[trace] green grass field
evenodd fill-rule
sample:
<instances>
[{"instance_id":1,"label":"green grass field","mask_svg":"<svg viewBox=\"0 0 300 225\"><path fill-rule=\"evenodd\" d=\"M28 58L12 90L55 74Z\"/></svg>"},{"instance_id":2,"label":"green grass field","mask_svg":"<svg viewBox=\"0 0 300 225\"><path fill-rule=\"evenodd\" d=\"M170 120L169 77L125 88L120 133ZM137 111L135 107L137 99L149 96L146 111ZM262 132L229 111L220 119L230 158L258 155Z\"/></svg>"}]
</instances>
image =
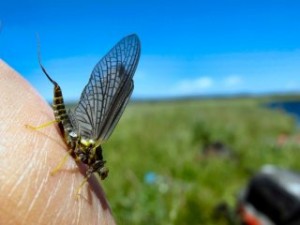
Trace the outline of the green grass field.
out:
<instances>
[{"instance_id":1,"label":"green grass field","mask_svg":"<svg viewBox=\"0 0 300 225\"><path fill-rule=\"evenodd\" d=\"M262 106L264 100L247 98L245 99L234 99L175 101L165 102L131 103L127 108L117 127L109 140L104 146L104 156L110 171L109 177L102 183L113 212L118 224L134 225L146 224L161 225L176 224L180 225L189 224L226 224L225 221L214 219L212 215L215 206L220 202L224 201L233 207L238 193L250 177L265 164L273 164L294 169L300 169L300 147L294 142L288 142L281 146L276 143L280 134L292 135L296 133L295 119L279 111L271 110ZM204 145L211 143L219 140L232 150L233 154L229 156L212 155L206 156L202 153Z\"/></svg>"}]
</instances>

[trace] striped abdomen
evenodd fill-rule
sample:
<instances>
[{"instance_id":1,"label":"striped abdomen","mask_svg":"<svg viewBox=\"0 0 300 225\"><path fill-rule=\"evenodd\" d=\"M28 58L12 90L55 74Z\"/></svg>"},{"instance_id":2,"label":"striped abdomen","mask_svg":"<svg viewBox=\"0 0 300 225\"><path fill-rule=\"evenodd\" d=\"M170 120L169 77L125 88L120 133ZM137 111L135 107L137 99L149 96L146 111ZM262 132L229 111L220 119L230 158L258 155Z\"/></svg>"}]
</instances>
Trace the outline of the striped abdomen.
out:
<instances>
[{"instance_id":1,"label":"striped abdomen","mask_svg":"<svg viewBox=\"0 0 300 225\"><path fill-rule=\"evenodd\" d=\"M71 149L75 147L77 139L77 135L73 132L73 128L68 115L66 111L65 105L63 99L62 92L60 86L50 77L45 69L41 63L40 58L39 59L39 63L44 73L52 84L54 85L54 90L53 107L55 118L55 119L58 123L61 132L66 142Z\"/></svg>"},{"instance_id":2,"label":"striped abdomen","mask_svg":"<svg viewBox=\"0 0 300 225\"><path fill-rule=\"evenodd\" d=\"M67 113L66 110L63 98L61 89L59 85L55 82L54 85L54 89L53 108L56 122L57 121L58 121L59 127L62 133L65 134L70 133L68 132L72 131L72 127Z\"/></svg>"},{"instance_id":3,"label":"striped abdomen","mask_svg":"<svg viewBox=\"0 0 300 225\"><path fill-rule=\"evenodd\" d=\"M45 69L40 62L40 65L44 73L52 84L54 85L54 90L53 107L55 118L55 119L58 123L60 130L66 140L68 144L70 144L69 135L69 133L73 130L72 127L69 117L66 111L65 106L63 99L62 92L60 86L50 77Z\"/></svg>"}]
</instances>

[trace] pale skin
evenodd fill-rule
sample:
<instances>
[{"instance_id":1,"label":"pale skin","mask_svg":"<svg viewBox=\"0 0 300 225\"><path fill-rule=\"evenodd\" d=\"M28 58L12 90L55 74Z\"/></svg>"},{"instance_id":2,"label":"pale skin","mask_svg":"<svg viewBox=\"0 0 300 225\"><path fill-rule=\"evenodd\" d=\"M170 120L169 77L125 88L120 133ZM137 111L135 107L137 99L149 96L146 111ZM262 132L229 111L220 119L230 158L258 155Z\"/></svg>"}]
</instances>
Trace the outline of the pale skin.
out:
<instances>
[{"instance_id":1,"label":"pale skin","mask_svg":"<svg viewBox=\"0 0 300 225\"><path fill-rule=\"evenodd\" d=\"M76 190L84 178L84 172L80 172L73 158L69 157L60 170L53 175L50 175L51 171L61 162L68 150L56 124L53 124L38 130L29 129L26 125L36 126L54 120L52 109L30 84L0 59L0 204L0 224L13 225L24 224L28 225L45 224L75 225L80 224L115 224L111 211L99 182L93 178L81 188L79 199L76 199ZM48 88L53 88L50 83Z\"/></svg>"}]
</instances>

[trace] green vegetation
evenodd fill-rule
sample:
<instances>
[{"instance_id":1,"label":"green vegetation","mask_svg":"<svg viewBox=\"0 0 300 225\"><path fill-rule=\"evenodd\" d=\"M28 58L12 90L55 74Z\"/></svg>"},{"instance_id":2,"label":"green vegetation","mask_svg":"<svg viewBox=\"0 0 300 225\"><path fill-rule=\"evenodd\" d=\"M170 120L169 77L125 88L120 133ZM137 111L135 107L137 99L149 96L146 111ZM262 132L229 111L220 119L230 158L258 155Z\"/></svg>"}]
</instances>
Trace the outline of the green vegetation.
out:
<instances>
[{"instance_id":1,"label":"green vegetation","mask_svg":"<svg viewBox=\"0 0 300 225\"><path fill-rule=\"evenodd\" d=\"M300 150L296 143L291 141L282 145L278 145L278 136L283 135L294 135L296 131L294 119L280 111L271 110L262 106L263 100L248 98L244 99L194 100L161 102L135 103L129 105L110 139L104 146L104 156L110 171L109 177L102 183L113 212L118 224L146 224L161 225L176 224L180 225L189 224L226 224L225 221L213 219L213 208L219 203L224 201L234 208L236 197L249 178L265 164L273 164L294 169L300 169ZM203 155L203 146L219 140L233 151L233 156Z\"/></svg>"}]
</instances>

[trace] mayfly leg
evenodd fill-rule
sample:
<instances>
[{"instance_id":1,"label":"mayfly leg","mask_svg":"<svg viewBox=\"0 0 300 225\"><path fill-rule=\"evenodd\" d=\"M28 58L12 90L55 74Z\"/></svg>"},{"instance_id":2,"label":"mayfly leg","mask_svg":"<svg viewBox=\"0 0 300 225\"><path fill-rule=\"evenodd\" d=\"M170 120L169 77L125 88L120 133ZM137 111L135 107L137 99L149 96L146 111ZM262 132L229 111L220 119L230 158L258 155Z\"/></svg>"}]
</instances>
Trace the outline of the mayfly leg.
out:
<instances>
[{"instance_id":1,"label":"mayfly leg","mask_svg":"<svg viewBox=\"0 0 300 225\"><path fill-rule=\"evenodd\" d=\"M69 150L65 156L64 156L60 162L50 173L52 176L56 174L66 162L66 161L71 154L72 152L72 150Z\"/></svg>"},{"instance_id":2,"label":"mayfly leg","mask_svg":"<svg viewBox=\"0 0 300 225\"><path fill-rule=\"evenodd\" d=\"M59 122L56 120L52 120L54 121L50 121L45 123L38 126L33 126L28 124L24 125L28 128L35 130L41 129L53 124Z\"/></svg>"},{"instance_id":3,"label":"mayfly leg","mask_svg":"<svg viewBox=\"0 0 300 225\"><path fill-rule=\"evenodd\" d=\"M82 181L76 189L75 193L75 197L77 200L83 187L88 181L91 176L92 176L93 172L91 169L88 169L87 173L83 180Z\"/></svg>"},{"instance_id":4,"label":"mayfly leg","mask_svg":"<svg viewBox=\"0 0 300 225\"><path fill-rule=\"evenodd\" d=\"M80 194L81 190L83 187L88 181L89 177L87 176L85 176L83 180L80 184L76 189L75 194L75 198L78 199Z\"/></svg>"}]
</instances>

